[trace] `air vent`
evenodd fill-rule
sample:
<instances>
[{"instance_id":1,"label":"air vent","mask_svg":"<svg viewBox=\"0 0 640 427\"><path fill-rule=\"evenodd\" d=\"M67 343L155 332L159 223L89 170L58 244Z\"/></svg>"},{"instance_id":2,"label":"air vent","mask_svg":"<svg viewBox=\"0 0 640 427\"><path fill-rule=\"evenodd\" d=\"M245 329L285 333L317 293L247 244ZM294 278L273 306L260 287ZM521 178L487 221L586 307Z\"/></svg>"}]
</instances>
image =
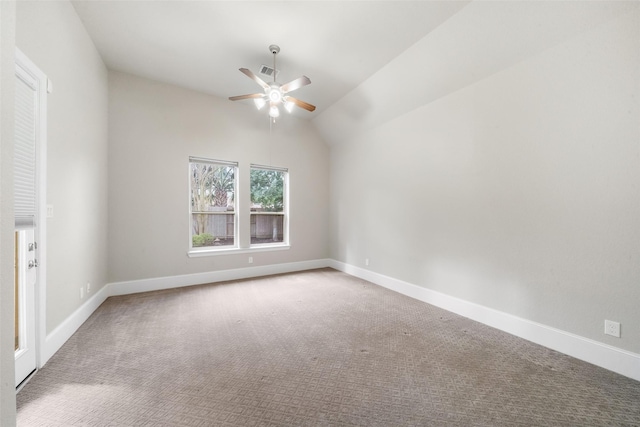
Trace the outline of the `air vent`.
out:
<instances>
[{"instance_id":1,"label":"air vent","mask_svg":"<svg viewBox=\"0 0 640 427\"><path fill-rule=\"evenodd\" d=\"M273 77L274 71L274 69L273 68L266 65L262 64L260 68L260 73L267 76L272 77ZM276 74L276 78L278 76L279 70L275 70Z\"/></svg>"}]
</instances>

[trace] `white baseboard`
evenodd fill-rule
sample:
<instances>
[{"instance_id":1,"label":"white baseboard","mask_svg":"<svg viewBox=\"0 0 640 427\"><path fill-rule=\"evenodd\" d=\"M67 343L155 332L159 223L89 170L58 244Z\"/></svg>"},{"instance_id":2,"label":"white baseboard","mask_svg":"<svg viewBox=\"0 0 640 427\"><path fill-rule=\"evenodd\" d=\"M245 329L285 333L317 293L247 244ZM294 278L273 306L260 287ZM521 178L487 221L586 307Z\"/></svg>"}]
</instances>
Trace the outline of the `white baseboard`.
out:
<instances>
[{"instance_id":1,"label":"white baseboard","mask_svg":"<svg viewBox=\"0 0 640 427\"><path fill-rule=\"evenodd\" d=\"M557 329L502 312L367 270L331 259L321 259L306 261L235 269L112 283L106 285L46 337L44 348L40 356L41 368L109 296L122 295L248 278L328 267L330 267L416 299L436 306L568 355L640 381L640 355Z\"/></svg>"},{"instance_id":2,"label":"white baseboard","mask_svg":"<svg viewBox=\"0 0 640 427\"><path fill-rule=\"evenodd\" d=\"M330 260L329 266L335 269L371 282L402 294L444 309L549 348L639 381L640 381L640 355L557 329L467 301L380 274L348 264L334 260Z\"/></svg>"},{"instance_id":3,"label":"white baseboard","mask_svg":"<svg viewBox=\"0 0 640 427\"><path fill-rule=\"evenodd\" d=\"M252 267L175 276L111 283L106 285L97 292L50 333L46 336L43 349L40 354L39 368L43 367L46 363L109 296L122 295L202 284L264 276L306 270L328 267L331 260L325 259L314 260Z\"/></svg>"},{"instance_id":4,"label":"white baseboard","mask_svg":"<svg viewBox=\"0 0 640 427\"><path fill-rule=\"evenodd\" d=\"M110 296L123 295L158 290L168 289L203 284L271 275L328 267L330 260L326 259L315 260L241 268L183 275L136 280L112 283L108 285L110 289Z\"/></svg>"},{"instance_id":5,"label":"white baseboard","mask_svg":"<svg viewBox=\"0 0 640 427\"><path fill-rule=\"evenodd\" d=\"M42 368L45 364L93 313L110 295L108 284L102 288L77 309L49 334L45 337L44 347L40 353L39 368Z\"/></svg>"}]
</instances>

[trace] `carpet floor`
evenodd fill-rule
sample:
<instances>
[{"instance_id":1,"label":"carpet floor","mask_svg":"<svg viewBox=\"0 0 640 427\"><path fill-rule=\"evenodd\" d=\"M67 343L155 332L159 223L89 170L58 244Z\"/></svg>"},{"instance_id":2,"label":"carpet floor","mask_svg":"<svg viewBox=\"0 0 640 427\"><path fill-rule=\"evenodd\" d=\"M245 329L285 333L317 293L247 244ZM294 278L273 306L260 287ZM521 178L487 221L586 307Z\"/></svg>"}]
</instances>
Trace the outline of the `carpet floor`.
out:
<instances>
[{"instance_id":1,"label":"carpet floor","mask_svg":"<svg viewBox=\"0 0 640 427\"><path fill-rule=\"evenodd\" d=\"M18 394L18 426L502 426L640 426L640 382L616 374L334 270L319 270L108 298Z\"/></svg>"}]
</instances>

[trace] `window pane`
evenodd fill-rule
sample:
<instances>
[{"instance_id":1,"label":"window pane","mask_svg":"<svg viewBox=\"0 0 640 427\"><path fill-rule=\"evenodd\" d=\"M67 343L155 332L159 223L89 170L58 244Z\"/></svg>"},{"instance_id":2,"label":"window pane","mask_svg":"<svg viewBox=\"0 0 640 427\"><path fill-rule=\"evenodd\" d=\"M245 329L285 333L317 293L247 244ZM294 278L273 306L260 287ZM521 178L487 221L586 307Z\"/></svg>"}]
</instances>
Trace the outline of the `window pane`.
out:
<instances>
[{"instance_id":1,"label":"window pane","mask_svg":"<svg viewBox=\"0 0 640 427\"><path fill-rule=\"evenodd\" d=\"M193 248L224 246L235 245L235 166L191 161L190 166L192 225L191 235Z\"/></svg>"},{"instance_id":2,"label":"window pane","mask_svg":"<svg viewBox=\"0 0 640 427\"><path fill-rule=\"evenodd\" d=\"M255 168L251 168L251 225L250 230L251 244L283 243L285 236L285 183L285 176L286 172L279 170L272 170Z\"/></svg>"},{"instance_id":3,"label":"window pane","mask_svg":"<svg viewBox=\"0 0 640 427\"><path fill-rule=\"evenodd\" d=\"M258 244L279 242L283 242L284 234L284 215L280 214L270 214L272 213L262 214L251 212L251 244Z\"/></svg>"}]
</instances>

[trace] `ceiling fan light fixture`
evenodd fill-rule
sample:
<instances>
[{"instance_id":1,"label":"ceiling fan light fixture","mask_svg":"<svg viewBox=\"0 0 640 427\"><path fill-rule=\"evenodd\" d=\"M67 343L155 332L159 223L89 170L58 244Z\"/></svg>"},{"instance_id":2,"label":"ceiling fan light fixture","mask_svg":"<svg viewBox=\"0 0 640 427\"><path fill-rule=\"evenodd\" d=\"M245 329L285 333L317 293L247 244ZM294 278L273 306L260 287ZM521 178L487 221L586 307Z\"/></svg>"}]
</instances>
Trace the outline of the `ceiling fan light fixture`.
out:
<instances>
[{"instance_id":1,"label":"ceiling fan light fixture","mask_svg":"<svg viewBox=\"0 0 640 427\"><path fill-rule=\"evenodd\" d=\"M279 89L280 88L272 88L269 92L269 97L270 101L275 102L280 102L282 99L282 94Z\"/></svg>"},{"instance_id":2,"label":"ceiling fan light fixture","mask_svg":"<svg viewBox=\"0 0 640 427\"><path fill-rule=\"evenodd\" d=\"M310 79L304 75L298 78L283 84L277 83L276 78L277 70L276 65L276 57L281 49L276 45L270 45L269 49L273 56L273 70L276 70L273 74L274 80L270 84L264 81L247 68L239 68L241 72L256 82L265 91L262 93L257 93L228 97L232 101L253 99L257 109L260 110L269 102L269 115L273 122L280 116L280 112L279 108L282 104L287 112L291 113L295 105L312 113L316 108L315 106L288 95L289 93L298 89L311 83Z\"/></svg>"},{"instance_id":3,"label":"ceiling fan light fixture","mask_svg":"<svg viewBox=\"0 0 640 427\"><path fill-rule=\"evenodd\" d=\"M255 105L258 110L262 109L266 104L266 102L264 98L255 98L254 101Z\"/></svg>"}]
</instances>

